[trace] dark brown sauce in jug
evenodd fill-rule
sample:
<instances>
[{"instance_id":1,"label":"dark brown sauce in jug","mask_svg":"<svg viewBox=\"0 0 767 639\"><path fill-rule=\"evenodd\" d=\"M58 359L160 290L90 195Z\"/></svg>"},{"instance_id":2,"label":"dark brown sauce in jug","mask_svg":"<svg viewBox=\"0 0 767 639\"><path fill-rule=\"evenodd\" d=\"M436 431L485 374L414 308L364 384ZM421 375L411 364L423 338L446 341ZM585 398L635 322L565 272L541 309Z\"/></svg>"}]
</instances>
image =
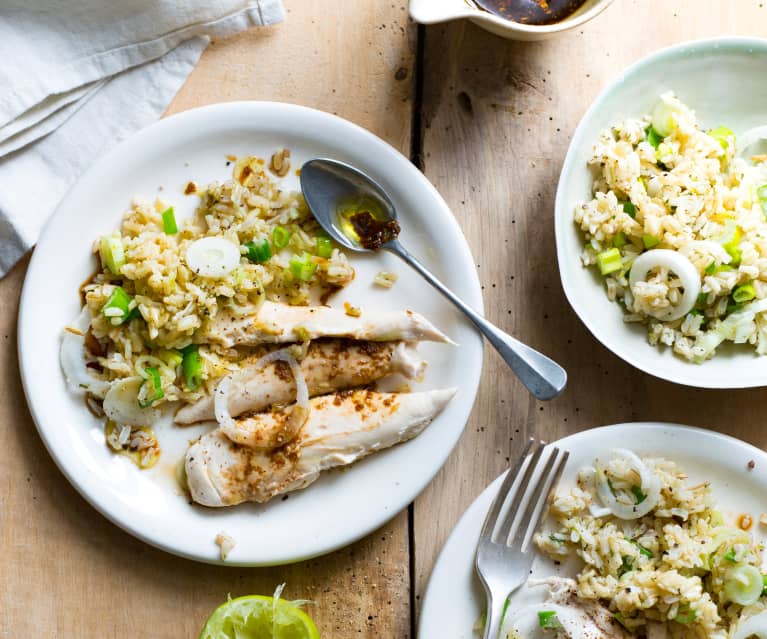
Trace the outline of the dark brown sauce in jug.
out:
<instances>
[{"instance_id":1,"label":"dark brown sauce in jug","mask_svg":"<svg viewBox=\"0 0 767 639\"><path fill-rule=\"evenodd\" d=\"M585 0L473 0L478 7L486 11L515 22L533 25L546 25L558 22L568 17L584 4Z\"/></svg>"}]
</instances>

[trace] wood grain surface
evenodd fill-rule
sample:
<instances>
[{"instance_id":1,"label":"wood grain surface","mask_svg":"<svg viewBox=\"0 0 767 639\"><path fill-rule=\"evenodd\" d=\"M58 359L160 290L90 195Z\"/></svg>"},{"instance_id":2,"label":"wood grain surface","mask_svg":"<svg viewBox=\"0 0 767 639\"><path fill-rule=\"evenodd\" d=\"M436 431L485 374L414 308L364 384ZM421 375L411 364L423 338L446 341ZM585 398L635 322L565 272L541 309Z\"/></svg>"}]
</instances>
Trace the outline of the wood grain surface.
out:
<instances>
[{"instance_id":1,"label":"wood grain surface","mask_svg":"<svg viewBox=\"0 0 767 639\"><path fill-rule=\"evenodd\" d=\"M652 379L618 360L592 337L569 309L559 284L553 238L553 198L561 163L576 123L598 92L627 65L655 49L683 40L726 34L763 35L767 10L759 0L701 3L696 0L618 0L596 20L577 31L542 43L516 43L502 40L465 21L417 29L408 23L405 2L286 0L287 20L276 27L254 30L211 46L168 110L174 112L219 101L250 99L292 101L332 112L366 127L418 161L455 212L473 250L484 289L486 314L503 328L559 360L570 371L570 387L562 397L545 405L531 399L492 351L488 351L480 394L465 434L443 470L416 502L410 519L406 512L366 539L329 556L286 567L263 569L222 569L179 559L144 545L105 520L78 495L54 465L35 430L23 398L16 352L16 312L27 260L0 282L0 609L0 637L195 637L208 613L229 594L270 593L278 583L287 582L286 596L314 599L311 612L325 638L377 637L399 639L411 637L419 600L440 547L464 509L509 463L529 434L551 439L597 425L636 420L665 420L711 427L765 447L767 439L761 416L767 409L767 392L756 390L729 393L688 389ZM732 404L739 405L740 420L733 421Z\"/></svg>"}]
</instances>

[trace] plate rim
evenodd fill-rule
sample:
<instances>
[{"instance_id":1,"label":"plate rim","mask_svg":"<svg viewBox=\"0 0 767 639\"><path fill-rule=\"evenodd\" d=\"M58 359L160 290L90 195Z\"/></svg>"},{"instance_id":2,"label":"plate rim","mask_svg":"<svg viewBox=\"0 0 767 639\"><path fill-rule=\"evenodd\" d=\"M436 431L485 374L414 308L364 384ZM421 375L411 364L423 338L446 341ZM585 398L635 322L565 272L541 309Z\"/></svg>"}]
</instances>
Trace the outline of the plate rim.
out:
<instances>
[{"instance_id":1,"label":"plate rim","mask_svg":"<svg viewBox=\"0 0 767 639\"><path fill-rule=\"evenodd\" d=\"M565 177L577 162L577 151L583 141L588 122L616 88L645 66L670 58L697 50L739 51L750 48L759 48L762 54L767 57L767 38L748 36L718 36L707 38L701 38L677 43L649 53L627 66L602 89L581 117L568 146L559 175L554 208L555 238L558 268L562 287L570 307L597 342L629 365L653 377L691 388L724 389L757 388L767 386L767 381L761 382L756 379L732 383L727 383L723 376L721 381L711 378L698 379L693 375L663 371L662 364L655 367L632 359L632 350L621 345L618 340L606 340L601 337L584 303L580 302L578 295L566 276L566 269L571 266L564 253L565 235L573 225L572 220L573 202L565 202Z\"/></svg>"},{"instance_id":2,"label":"plate rim","mask_svg":"<svg viewBox=\"0 0 767 639\"><path fill-rule=\"evenodd\" d=\"M427 189L434 201L439 202L449 214L444 220L463 249L462 256L470 267L465 274L469 293L464 301L484 315L484 302L479 278L470 246L451 208L427 177L401 152L385 140L361 126L337 115L294 103L274 101L240 100L215 103L189 109L160 119L128 136L103 155L96 157L91 165L70 187L46 222L35 245L22 285L16 322L18 367L25 399L37 431L47 451L59 470L82 498L102 516L121 529L151 546L179 557L204 563L233 567L246 567L284 565L328 554L362 539L393 519L424 490L443 466L460 439L474 406L484 365L484 350L481 335L473 329L472 347L466 340L466 345L474 350L473 357L477 360L475 377L461 387L461 395L467 397L459 414L463 424L451 446L435 459L438 465L433 473L427 473L403 493L401 508L388 511L381 510L375 520L337 537L335 542L299 555L289 553L268 561L233 560L228 561L183 551L135 526L132 519L119 517L119 508L101 499L88 488L90 482L77 480L74 465L57 451L42 421L36 402L40 398L32 390L33 364L27 361L24 348L30 343L24 321L32 304L32 275L44 270L45 265L38 246L47 244L55 230L54 225L70 199L77 196L103 163L112 162L128 149L135 148L143 141L167 128L188 126L185 122L206 117L211 113L280 109L296 115L332 122L362 137L373 148L389 155L387 162L397 162Z\"/></svg>"},{"instance_id":3,"label":"plate rim","mask_svg":"<svg viewBox=\"0 0 767 639\"><path fill-rule=\"evenodd\" d=\"M588 428L565 436L557 440L547 443L546 447L566 447L568 441L586 436L597 437L606 431L633 429L647 429L651 431L662 431L669 433L680 431L692 436L710 437L714 440L727 442L728 445L740 447L756 458L767 464L767 452L750 443L728 434L703 427L686 425L674 422L641 421L609 424ZM417 639L426 639L425 617L423 613L427 610L427 605L436 594L433 585L433 579L438 567L446 561L452 545L463 533L463 528L473 522L469 515L473 515L476 509L484 519L485 509L479 510L484 501L488 501L487 510L490 506L490 500L500 488L500 484L508 472L508 468L489 482L464 510L451 530L438 554L431 571L422 599L417 628ZM473 565L476 550L472 549L471 553ZM429 606L430 610L436 606Z\"/></svg>"}]
</instances>

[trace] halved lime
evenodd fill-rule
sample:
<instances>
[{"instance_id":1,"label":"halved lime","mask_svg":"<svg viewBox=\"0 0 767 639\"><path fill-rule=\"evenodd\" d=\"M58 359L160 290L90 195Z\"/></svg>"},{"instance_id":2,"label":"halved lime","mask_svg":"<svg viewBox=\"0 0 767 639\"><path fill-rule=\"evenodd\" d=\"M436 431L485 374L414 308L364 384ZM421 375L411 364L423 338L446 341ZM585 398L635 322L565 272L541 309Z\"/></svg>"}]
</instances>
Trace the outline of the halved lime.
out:
<instances>
[{"instance_id":1,"label":"halved lime","mask_svg":"<svg viewBox=\"0 0 767 639\"><path fill-rule=\"evenodd\" d=\"M315 625L309 616L295 604L283 599L266 596L248 595L229 600L217 608L207 621L198 639L319 639L320 635Z\"/></svg>"}]
</instances>

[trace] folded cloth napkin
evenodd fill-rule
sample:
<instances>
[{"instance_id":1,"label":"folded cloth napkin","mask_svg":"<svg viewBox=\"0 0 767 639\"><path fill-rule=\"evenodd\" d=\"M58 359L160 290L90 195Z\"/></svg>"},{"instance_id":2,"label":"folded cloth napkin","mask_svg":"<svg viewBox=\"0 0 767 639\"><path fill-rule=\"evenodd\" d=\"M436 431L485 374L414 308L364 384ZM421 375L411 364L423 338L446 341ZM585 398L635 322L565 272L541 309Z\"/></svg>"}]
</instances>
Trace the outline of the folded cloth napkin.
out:
<instances>
[{"instance_id":1,"label":"folded cloth napkin","mask_svg":"<svg viewBox=\"0 0 767 639\"><path fill-rule=\"evenodd\" d=\"M196 64L211 37L223 37L253 26L272 24L284 19L282 0L123 0L114 3L95 0L4 0L0 9L0 198L0 278L34 245L44 223L71 185L94 160L132 132L159 118ZM36 187L42 182L46 184L44 191Z\"/></svg>"}]
</instances>

